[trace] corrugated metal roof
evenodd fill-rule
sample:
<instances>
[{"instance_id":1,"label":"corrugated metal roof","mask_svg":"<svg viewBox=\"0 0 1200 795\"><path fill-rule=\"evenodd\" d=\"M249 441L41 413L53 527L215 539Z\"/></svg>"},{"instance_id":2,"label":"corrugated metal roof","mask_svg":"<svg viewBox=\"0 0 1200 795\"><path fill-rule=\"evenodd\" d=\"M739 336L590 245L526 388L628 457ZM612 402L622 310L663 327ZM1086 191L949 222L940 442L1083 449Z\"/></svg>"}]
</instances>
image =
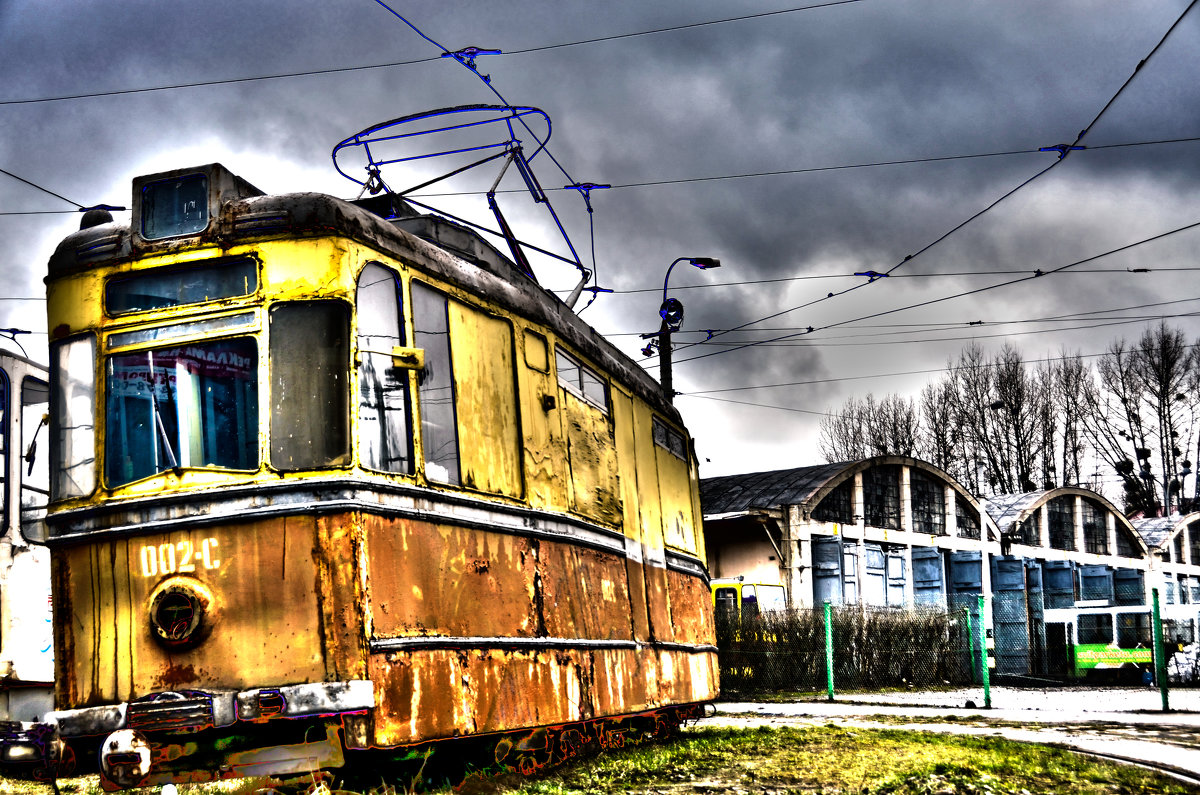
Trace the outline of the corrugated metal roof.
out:
<instances>
[{"instance_id":1,"label":"corrugated metal roof","mask_svg":"<svg viewBox=\"0 0 1200 795\"><path fill-rule=\"evenodd\" d=\"M1168 541L1183 518L1177 514L1166 517L1152 517L1133 520L1132 524L1151 549L1158 548Z\"/></svg>"},{"instance_id":2,"label":"corrugated metal roof","mask_svg":"<svg viewBox=\"0 0 1200 795\"><path fill-rule=\"evenodd\" d=\"M841 462L791 469L733 475L702 479L700 485L702 511L705 516L757 509L769 509L805 503L816 491L845 470L859 462Z\"/></svg>"},{"instance_id":3,"label":"corrugated metal roof","mask_svg":"<svg viewBox=\"0 0 1200 795\"><path fill-rule=\"evenodd\" d=\"M1006 528L1019 519L1022 513L1035 504L1048 493L1046 489L1018 494L1011 494L993 495L981 500L981 505L999 528Z\"/></svg>"}]
</instances>

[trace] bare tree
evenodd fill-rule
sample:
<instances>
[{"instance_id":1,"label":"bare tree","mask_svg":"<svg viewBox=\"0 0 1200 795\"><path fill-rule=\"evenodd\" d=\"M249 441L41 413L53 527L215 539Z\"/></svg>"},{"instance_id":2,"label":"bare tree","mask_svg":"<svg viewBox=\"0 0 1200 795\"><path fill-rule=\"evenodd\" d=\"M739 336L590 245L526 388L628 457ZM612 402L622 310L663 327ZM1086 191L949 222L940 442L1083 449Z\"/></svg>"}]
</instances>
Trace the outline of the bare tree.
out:
<instances>
[{"instance_id":1,"label":"bare tree","mask_svg":"<svg viewBox=\"0 0 1200 795\"><path fill-rule=\"evenodd\" d=\"M961 444L962 434L956 421L954 406L954 386L950 379L946 378L938 382L926 385L922 390L918 403L921 434L917 448L917 456L932 463L959 480L965 480L969 468L963 458Z\"/></svg>"},{"instance_id":2,"label":"bare tree","mask_svg":"<svg viewBox=\"0 0 1200 795\"><path fill-rule=\"evenodd\" d=\"M878 400L869 392L865 399L850 397L839 411L830 413L821 420L819 446L822 454L829 462L854 460L877 455L893 455L912 456L916 454L917 440L920 432L918 412L914 401L892 394Z\"/></svg>"},{"instance_id":3,"label":"bare tree","mask_svg":"<svg viewBox=\"0 0 1200 795\"><path fill-rule=\"evenodd\" d=\"M1196 406L1191 398L1200 382L1200 362L1195 345L1188 345L1182 332L1162 324L1145 332L1134 346L1122 339L1112 343L1097 365L1097 384L1094 393L1087 396L1086 417L1083 427L1098 456L1121 475L1125 491L1126 510L1153 515L1181 507L1181 476L1191 463L1185 454L1196 444Z\"/></svg>"},{"instance_id":4,"label":"bare tree","mask_svg":"<svg viewBox=\"0 0 1200 795\"><path fill-rule=\"evenodd\" d=\"M868 450L871 455L892 455L911 456L915 454L918 434L918 415L914 401L890 394L876 402L870 393L866 398L867 407L865 428Z\"/></svg>"},{"instance_id":5,"label":"bare tree","mask_svg":"<svg viewBox=\"0 0 1200 795\"><path fill-rule=\"evenodd\" d=\"M866 457L866 445L864 435L864 401L851 396L838 411L831 410L821 419L818 445L821 453L827 462L853 461Z\"/></svg>"}]
</instances>

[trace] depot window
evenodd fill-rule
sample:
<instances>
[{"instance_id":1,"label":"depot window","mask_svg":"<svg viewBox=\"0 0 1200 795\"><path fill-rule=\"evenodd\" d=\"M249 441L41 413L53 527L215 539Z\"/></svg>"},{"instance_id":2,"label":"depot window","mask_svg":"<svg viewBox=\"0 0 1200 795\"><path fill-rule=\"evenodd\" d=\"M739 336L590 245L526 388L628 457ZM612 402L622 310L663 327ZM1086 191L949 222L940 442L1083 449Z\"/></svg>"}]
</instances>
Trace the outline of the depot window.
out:
<instances>
[{"instance_id":1,"label":"depot window","mask_svg":"<svg viewBox=\"0 0 1200 795\"><path fill-rule=\"evenodd\" d=\"M865 520L867 526L890 529L900 529L900 467L893 465L880 465L863 471L863 485Z\"/></svg>"},{"instance_id":2,"label":"depot window","mask_svg":"<svg viewBox=\"0 0 1200 795\"><path fill-rule=\"evenodd\" d=\"M828 494L817 506L811 516L818 521L854 524L854 511L853 478L843 481Z\"/></svg>"},{"instance_id":3,"label":"depot window","mask_svg":"<svg viewBox=\"0 0 1200 795\"><path fill-rule=\"evenodd\" d=\"M270 433L272 466L282 470L303 470L345 465L349 460L349 396L348 387L349 363L349 307L340 301L325 300L278 303L272 307L269 314L271 399Z\"/></svg>"},{"instance_id":4,"label":"depot window","mask_svg":"<svg viewBox=\"0 0 1200 795\"><path fill-rule=\"evenodd\" d=\"M1105 555L1109 554L1106 514L1103 508L1090 500L1084 499L1082 503L1082 514L1085 545L1085 551L1091 553Z\"/></svg>"},{"instance_id":5,"label":"depot window","mask_svg":"<svg viewBox=\"0 0 1200 795\"><path fill-rule=\"evenodd\" d=\"M105 310L112 316L251 295L257 290L257 262L248 258L230 260L208 261L184 268L162 271L152 271L112 279L107 283L105 293Z\"/></svg>"},{"instance_id":6,"label":"depot window","mask_svg":"<svg viewBox=\"0 0 1200 795\"><path fill-rule=\"evenodd\" d=\"M981 538L981 530L978 513L965 501L961 495L955 494L955 500L956 520L958 536L977 540Z\"/></svg>"},{"instance_id":7,"label":"depot window","mask_svg":"<svg viewBox=\"0 0 1200 795\"><path fill-rule=\"evenodd\" d=\"M1049 528L1049 538L1051 548L1061 550L1075 550L1075 531L1074 520L1075 498L1071 496L1053 498L1047 505L1047 513Z\"/></svg>"},{"instance_id":8,"label":"depot window","mask_svg":"<svg viewBox=\"0 0 1200 795\"><path fill-rule=\"evenodd\" d=\"M170 469L212 467L251 471L258 466L257 346L252 338L238 338L110 355L106 364L105 481L110 488L123 485Z\"/></svg>"},{"instance_id":9,"label":"depot window","mask_svg":"<svg viewBox=\"0 0 1200 795\"><path fill-rule=\"evenodd\" d=\"M945 535L945 492L942 483L915 468L910 470L910 487L912 506L913 531L935 535Z\"/></svg>"}]
</instances>

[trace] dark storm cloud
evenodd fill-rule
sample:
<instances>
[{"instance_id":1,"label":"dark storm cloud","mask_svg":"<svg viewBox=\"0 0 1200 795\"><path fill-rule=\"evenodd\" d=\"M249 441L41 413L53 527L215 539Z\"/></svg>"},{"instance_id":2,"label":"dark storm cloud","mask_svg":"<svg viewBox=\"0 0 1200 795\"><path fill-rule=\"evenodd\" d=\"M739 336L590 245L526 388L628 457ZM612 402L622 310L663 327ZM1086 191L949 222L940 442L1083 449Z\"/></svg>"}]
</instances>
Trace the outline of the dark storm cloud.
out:
<instances>
[{"instance_id":1,"label":"dark storm cloud","mask_svg":"<svg viewBox=\"0 0 1200 795\"><path fill-rule=\"evenodd\" d=\"M574 179L619 186L592 194L600 284L618 291L660 287L665 267L679 255L719 256L722 270L673 274L676 286L888 270L1055 161L1046 153L707 181L699 178L1032 149L1074 141L1187 5L1181 0L1126 5L1064 2L957 3L868 0L853 4L479 60L509 102L543 107L554 120L553 152ZM333 144L370 124L434 107L498 101L477 78L447 59L408 66L47 103L0 105L0 165L81 203L128 203L129 179L141 172L222 160L266 191L314 189L350 197L358 191L328 166ZM371 0L174 4L137 0L82 5L0 0L0 100L45 97L433 58L436 50ZM1200 189L1199 143L1080 151L945 241L903 265L900 274L1049 269L1188 223ZM779 9L785 4L615 2L598 5L511 1L395 6L441 44L521 50ZM686 362L716 343L679 351L676 381L684 391L938 367L962 345L953 342L918 346L758 347ZM1200 135L1200 17L1187 17L1083 140L1092 147ZM918 322L1063 313L1179 295L1187 275L1116 273L1052 277L896 316ZM853 278L683 290L688 329L728 329L811 302L856 283ZM737 470L743 448L760 461L774 440L793 440L780 464L812 462L813 416L680 399L688 418L705 428L723 424L737 440L713 466ZM986 285L982 276L885 281L751 327L828 326ZM70 216L0 216L0 276L18 294L37 294L46 256L79 219ZM852 394L886 393L900 382L883 379L728 394L732 398L822 411ZM583 315L606 333L653 330L660 293L605 295ZM1112 268L1190 265L1195 232L1111 258ZM518 194L503 196L523 236L560 247L542 212ZM582 257L590 264L588 217L577 194L551 193ZM61 201L0 177L0 211L67 208ZM1063 344L1099 348L1108 338L1076 331L1021 342L1039 353ZM0 325L38 326L42 305L0 301ZM575 281L570 266L544 266L543 281L566 291ZM559 188L568 180L543 158L538 173L546 187ZM451 204L490 224L484 205L456 198ZM644 343L632 335L612 339L633 355ZM413 185L424 171L397 176L393 182ZM767 337L742 331L721 341Z\"/></svg>"}]
</instances>

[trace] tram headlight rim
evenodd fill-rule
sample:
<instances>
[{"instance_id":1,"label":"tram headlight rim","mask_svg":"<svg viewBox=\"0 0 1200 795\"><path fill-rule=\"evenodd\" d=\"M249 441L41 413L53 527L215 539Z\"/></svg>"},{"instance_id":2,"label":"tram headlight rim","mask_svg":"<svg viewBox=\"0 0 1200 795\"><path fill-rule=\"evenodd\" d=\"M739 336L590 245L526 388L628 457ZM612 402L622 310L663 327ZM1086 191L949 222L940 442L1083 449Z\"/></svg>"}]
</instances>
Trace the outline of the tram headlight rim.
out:
<instances>
[{"instance_id":1,"label":"tram headlight rim","mask_svg":"<svg viewBox=\"0 0 1200 795\"><path fill-rule=\"evenodd\" d=\"M211 589L200 580L184 575L174 575L160 582L152 591L147 602L147 618L151 635L158 644L173 651L190 649L202 643L210 634L218 618L217 601Z\"/></svg>"}]
</instances>

